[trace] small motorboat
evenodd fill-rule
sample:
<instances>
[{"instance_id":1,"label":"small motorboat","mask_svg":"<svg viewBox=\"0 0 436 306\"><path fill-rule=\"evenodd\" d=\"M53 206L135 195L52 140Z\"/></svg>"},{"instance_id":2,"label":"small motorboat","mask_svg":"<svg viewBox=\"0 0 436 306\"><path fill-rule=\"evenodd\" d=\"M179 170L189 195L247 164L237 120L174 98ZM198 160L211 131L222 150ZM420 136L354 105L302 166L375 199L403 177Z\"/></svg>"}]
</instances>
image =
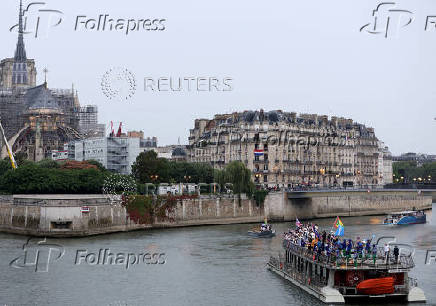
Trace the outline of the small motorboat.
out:
<instances>
[{"instance_id":1,"label":"small motorboat","mask_svg":"<svg viewBox=\"0 0 436 306\"><path fill-rule=\"evenodd\" d=\"M272 229L271 225L262 224L260 228L250 230L249 232L248 230L248 235L255 237L262 238L269 238L274 237L276 232Z\"/></svg>"},{"instance_id":2,"label":"small motorboat","mask_svg":"<svg viewBox=\"0 0 436 306\"><path fill-rule=\"evenodd\" d=\"M369 295L373 295L392 294L394 291L394 278L392 277L383 277L385 278L368 279L360 282L356 287L358 293Z\"/></svg>"},{"instance_id":3,"label":"small motorboat","mask_svg":"<svg viewBox=\"0 0 436 306\"><path fill-rule=\"evenodd\" d=\"M384 220L383 224L388 225L398 225L417 224L421 224L426 223L426 215L424 211L422 210L411 210L413 211L409 211L397 212L389 214L385 220Z\"/></svg>"},{"instance_id":4,"label":"small motorboat","mask_svg":"<svg viewBox=\"0 0 436 306\"><path fill-rule=\"evenodd\" d=\"M268 230L260 231L250 230L252 231L248 231L248 235L255 237L262 238L270 238L275 236L275 230Z\"/></svg>"}]
</instances>

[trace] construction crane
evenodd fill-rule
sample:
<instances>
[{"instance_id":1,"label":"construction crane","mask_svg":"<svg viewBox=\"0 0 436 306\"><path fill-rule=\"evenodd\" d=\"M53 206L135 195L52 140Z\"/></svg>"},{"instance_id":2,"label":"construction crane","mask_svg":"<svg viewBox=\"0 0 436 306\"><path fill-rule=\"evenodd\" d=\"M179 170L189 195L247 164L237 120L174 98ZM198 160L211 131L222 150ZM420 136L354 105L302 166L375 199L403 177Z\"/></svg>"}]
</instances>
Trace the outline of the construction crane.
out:
<instances>
[{"instance_id":1,"label":"construction crane","mask_svg":"<svg viewBox=\"0 0 436 306\"><path fill-rule=\"evenodd\" d=\"M0 129L1 135L6 146L7 151L9 156L9 158L11 162L12 168L15 169L17 168L17 164L14 157L12 152L11 147L10 147L8 142L0 119Z\"/></svg>"}]
</instances>

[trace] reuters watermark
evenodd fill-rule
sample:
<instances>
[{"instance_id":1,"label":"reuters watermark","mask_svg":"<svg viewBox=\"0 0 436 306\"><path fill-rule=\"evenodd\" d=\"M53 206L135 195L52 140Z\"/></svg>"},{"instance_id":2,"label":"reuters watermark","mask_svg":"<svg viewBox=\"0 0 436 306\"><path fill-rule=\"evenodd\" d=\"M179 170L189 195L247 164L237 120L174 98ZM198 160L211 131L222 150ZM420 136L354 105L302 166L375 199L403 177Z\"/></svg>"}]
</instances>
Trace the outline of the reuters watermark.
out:
<instances>
[{"instance_id":1,"label":"reuters watermark","mask_svg":"<svg viewBox=\"0 0 436 306\"><path fill-rule=\"evenodd\" d=\"M198 77L192 76L176 77L167 76L163 77L144 77L144 91L149 92L224 92L233 90L233 78L229 77L222 77L202 76Z\"/></svg>"},{"instance_id":2,"label":"reuters watermark","mask_svg":"<svg viewBox=\"0 0 436 306\"><path fill-rule=\"evenodd\" d=\"M146 76L143 83L144 87L144 92L151 93L162 93L166 92L179 93L194 93L207 92L211 93L215 92L219 93L230 92L234 90L234 78L226 76L225 77L209 76L182 76L174 77L170 76L156 77ZM137 76L127 68L118 67L114 67L104 73L101 80L101 85L102 93L106 96L108 100L123 101L129 100L135 95L137 86Z\"/></svg>"}]
</instances>

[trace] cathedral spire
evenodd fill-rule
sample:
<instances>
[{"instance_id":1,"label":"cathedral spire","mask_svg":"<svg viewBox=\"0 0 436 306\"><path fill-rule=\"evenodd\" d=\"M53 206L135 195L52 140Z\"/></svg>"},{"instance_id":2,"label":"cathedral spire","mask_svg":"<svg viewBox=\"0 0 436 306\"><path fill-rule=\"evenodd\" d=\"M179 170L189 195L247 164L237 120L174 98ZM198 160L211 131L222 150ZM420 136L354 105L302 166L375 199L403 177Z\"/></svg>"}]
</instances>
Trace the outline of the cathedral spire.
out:
<instances>
[{"instance_id":1,"label":"cathedral spire","mask_svg":"<svg viewBox=\"0 0 436 306\"><path fill-rule=\"evenodd\" d=\"M25 63L27 59L26 54L23 36L24 31L23 28L23 17L22 0L20 0L19 19L18 40L14 58L16 62L21 63Z\"/></svg>"}]
</instances>

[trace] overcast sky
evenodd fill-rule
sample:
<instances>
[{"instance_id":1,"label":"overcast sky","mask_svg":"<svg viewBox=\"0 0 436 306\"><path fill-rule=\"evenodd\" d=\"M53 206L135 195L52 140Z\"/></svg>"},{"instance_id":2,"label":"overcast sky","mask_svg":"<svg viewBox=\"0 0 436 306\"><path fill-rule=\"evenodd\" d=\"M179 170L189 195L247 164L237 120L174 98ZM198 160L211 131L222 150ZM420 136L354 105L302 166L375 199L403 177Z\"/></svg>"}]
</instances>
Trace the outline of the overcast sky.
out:
<instances>
[{"instance_id":1,"label":"overcast sky","mask_svg":"<svg viewBox=\"0 0 436 306\"><path fill-rule=\"evenodd\" d=\"M140 0L108 1L99 0L87 1L46 0L43 9L60 10L63 14L61 23L55 27L46 26L56 22L58 15L53 13L49 21L45 11L28 16L30 25L40 15L40 28L36 39L33 33L25 35L27 56L36 60L39 84L44 81L43 69L48 68L48 83L50 88L71 88L73 82L78 91L81 105L94 104L99 106L99 118L102 123L122 121L128 130L141 129L148 136L157 136L160 144L176 144L179 137L184 144L196 118L212 118L213 114L261 108L268 110L280 109L287 111L343 116L375 128L376 136L386 143L394 154L409 152L436 153L435 133L436 129L436 88L435 84L436 64L436 30L432 23L425 32L426 16L436 14L435 0L398 1L396 9L408 10L413 13L390 12L390 28L387 39L384 34L368 34L369 26L360 32L361 26L373 22L372 11L382 2L373 0L333 1L249 0L187 0L183 1L171 0L148 1ZM192 77L233 77L233 91L221 92L145 92L143 84L144 77ZM127 35L122 31L74 30L77 15L98 18L98 14L108 14L115 19L166 19L164 31L136 31ZM122 102L108 100L101 90L102 75L112 67L128 68L136 76L137 89L133 98ZM18 0L2 0L0 24L0 58L13 57L18 33L8 31L17 21ZM410 16L414 19L411 24L403 27Z\"/></svg>"}]
</instances>

